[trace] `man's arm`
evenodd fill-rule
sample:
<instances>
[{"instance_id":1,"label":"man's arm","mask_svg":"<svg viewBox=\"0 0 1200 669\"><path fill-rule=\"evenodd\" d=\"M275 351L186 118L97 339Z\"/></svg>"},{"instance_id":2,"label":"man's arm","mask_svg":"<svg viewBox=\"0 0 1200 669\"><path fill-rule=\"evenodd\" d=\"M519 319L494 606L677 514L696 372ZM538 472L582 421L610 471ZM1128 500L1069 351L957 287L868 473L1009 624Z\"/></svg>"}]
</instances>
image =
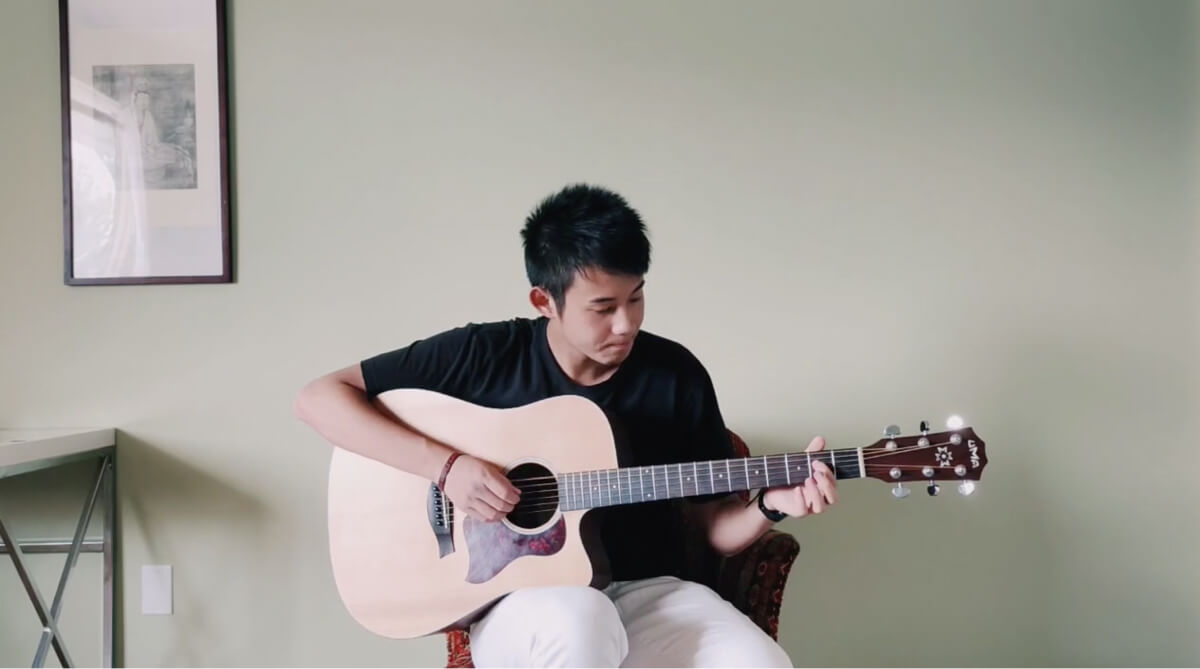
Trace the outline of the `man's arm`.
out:
<instances>
[{"instance_id":1,"label":"man's arm","mask_svg":"<svg viewBox=\"0 0 1200 669\"><path fill-rule=\"evenodd\" d=\"M705 527L709 542L716 551L725 556L734 555L749 547L774 524L759 510L754 499L748 505L733 495L707 504L687 504L693 522ZM836 502L836 480L828 467L818 460L813 465L813 476L802 484L768 489L764 494L763 502L768 509L799 517L823 512L826 507ZM825 447L822 437L815 437L805 452L818 451Z\"/></svg>"},{"instance_id":2,"label":"man's arm","mask_svg":"<svg viewBox=\"0 0 1200 669\"><path fill-rule=\"evenodd\" d=\"M294 403L294 412L299 419L312 427L331 444L436 482L444 464L453 451L447 446L431 440L409 429L374 406L367 397L361 367L355 364L314 379L302 388Z\"/></svg>"},{"instance_id":3,"label":"man's arm","mask_svg":"<svg viewBox=\"0 0 1200 669\"><path fill-rule=\"evenodd\" d=\"M411 430L377 407L368 399L360 365L353 365L312 380L302 388L294 402L294 412L299 419L309 425L333 445L436 482L454 449ZM466 455L456 460L446 479L446 493L454 503L471 515L484 520L497 520L510 511L519 499L519 492L492 464Z\"/></svg>"}]
</instances>

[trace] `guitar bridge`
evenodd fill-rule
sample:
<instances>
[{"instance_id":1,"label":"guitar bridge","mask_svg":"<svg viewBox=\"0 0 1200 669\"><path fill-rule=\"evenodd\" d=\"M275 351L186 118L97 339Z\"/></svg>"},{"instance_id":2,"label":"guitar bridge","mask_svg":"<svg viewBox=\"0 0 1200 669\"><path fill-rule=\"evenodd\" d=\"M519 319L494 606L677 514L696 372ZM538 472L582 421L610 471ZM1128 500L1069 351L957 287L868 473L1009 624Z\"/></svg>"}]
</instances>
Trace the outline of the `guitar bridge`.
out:
<instances>
[{"instance_id":1,"label":"guitar bridge","mask_svg":"<svg viewBox=\"0 0 1200 669\"><path fill-rule=\"evenodd\" d=\"M427 512L430 524L438 543L439 557L444 557L454 551L453 538L453 503L435 484L431 484L427 504Z\"/></svg>"}]
</instances>

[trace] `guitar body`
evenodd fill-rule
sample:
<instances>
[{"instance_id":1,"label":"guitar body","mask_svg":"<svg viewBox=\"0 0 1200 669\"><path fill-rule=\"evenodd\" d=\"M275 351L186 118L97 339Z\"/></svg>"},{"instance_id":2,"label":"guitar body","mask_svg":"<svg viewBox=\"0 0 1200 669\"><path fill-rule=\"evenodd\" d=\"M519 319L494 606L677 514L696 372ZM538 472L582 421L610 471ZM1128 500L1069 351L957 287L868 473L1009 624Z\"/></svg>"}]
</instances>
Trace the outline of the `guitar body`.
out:
<instances>
[{"instance_id":1,"label":"guitar body","mask_svg":"<svg viewBox=\"0 0 1200 669\"><path fill-rule=\"evenodd\" d=\"M517 517L520 507L499 523L481 523L461 512L454 513L441 544L434 530L440 506L431 504L431 482L341 448L334 448L329 474L328 521L332 568L339 595L353 618L372 632L389 638L412 638L469 625L501 597L521 588L559 585L600 586L608 582L602 551L591 537L592 518L583 510L561 512L552 502L533 506L532 492L525 491L522 503L543 513ZM426 390L404 389L380 393L377 402L413 430L508 471L523 465L524 476L543 474L616 468L618 461L612 426L600 407L583 398L563 395L512 409L489 409ZM546 479L544 495L552 495L553 479Z\"/></svg>"}]
</instances>

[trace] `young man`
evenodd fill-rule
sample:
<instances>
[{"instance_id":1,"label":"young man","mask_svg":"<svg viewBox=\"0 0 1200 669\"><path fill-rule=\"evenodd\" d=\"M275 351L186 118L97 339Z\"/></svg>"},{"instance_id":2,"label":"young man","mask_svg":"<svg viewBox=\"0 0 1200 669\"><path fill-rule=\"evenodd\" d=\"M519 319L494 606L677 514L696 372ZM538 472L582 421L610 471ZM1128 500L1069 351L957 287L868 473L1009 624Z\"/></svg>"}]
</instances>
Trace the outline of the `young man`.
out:
<instances>
[{"instance_id":1,"label":"young man","mask_svg":"<svg viewBox=\"0 0 1200 669\"><path fill-rule=\"evenodd\" d=\"M403 428L371 405L375 394L401 387L430 389L487 407L511 408L561 394L581 394L607 410L622 427L632 449L622 466L643 466L734 457L710 377L699 361L683 346L640 329L644 312L644 278L650 264L650 246L641 217L617 194L598 187L576 184L548 197L528 216L522 235L532 305L542 317L460 326L310 381L296 400L297 415L333 444L436 482L444 473L445 492L458 509L480 520L497 521L513 508L520 494L493 463L465 455L450 461L454 449ZM792 666L784 651L749 619L707 587L680 578L683 556L682 513L690 514L717 551L730 556L749 546L784 514L798 516L821 512L836 501L835 478L821 462L803 485L767 490L761 502L747 505L731 494L606 508L600 532L614 582L602 591L586 587L529 588L509 594L471 629L472 654L477 666ZM824 448L823 439L816 437L808 450Z\"/></svg>"}]
</instances>

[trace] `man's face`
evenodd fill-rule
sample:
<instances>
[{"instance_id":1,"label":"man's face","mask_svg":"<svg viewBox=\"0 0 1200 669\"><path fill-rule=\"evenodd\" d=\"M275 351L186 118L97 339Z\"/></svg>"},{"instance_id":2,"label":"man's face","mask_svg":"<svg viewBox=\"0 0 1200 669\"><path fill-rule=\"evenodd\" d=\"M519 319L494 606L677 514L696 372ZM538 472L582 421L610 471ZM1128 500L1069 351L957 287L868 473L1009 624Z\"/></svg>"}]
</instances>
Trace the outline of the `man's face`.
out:
<instances>
[{"instance_id":1,"label":"man's face","mask_svg":"<svg viewBox=\"0 0 1200 669\"><path fill-rule=\"evenodd\" d=\"M639 276L615 275L596 269L577 273L573 282L564 295L564 304L558 312L562 332L568 343L583 355L604 366L616 366L623 362L629 354L644 317L643 277Z\"/></svg>"}]
</instances>

